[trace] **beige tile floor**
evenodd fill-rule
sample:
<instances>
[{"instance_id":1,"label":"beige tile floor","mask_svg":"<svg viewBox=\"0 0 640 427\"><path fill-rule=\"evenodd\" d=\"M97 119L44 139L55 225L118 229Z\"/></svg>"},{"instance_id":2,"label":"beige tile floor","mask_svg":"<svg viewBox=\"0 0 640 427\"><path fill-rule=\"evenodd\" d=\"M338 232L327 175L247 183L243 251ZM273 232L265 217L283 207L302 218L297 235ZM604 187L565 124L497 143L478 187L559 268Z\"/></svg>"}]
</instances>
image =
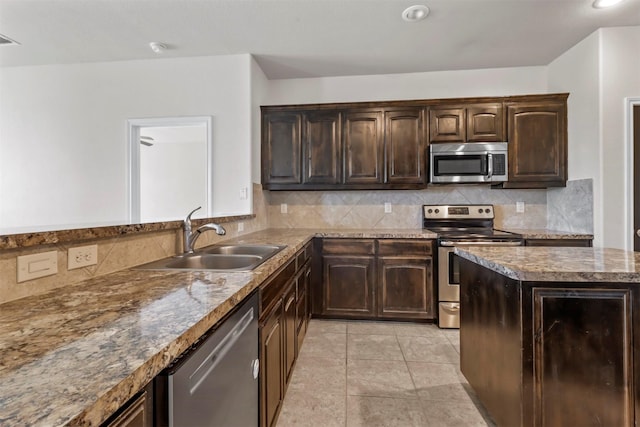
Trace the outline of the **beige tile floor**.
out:
<instances>
[{"instance_id":1,"label":"beige tile floor","mask_svg":"<svg viewBox=\"0 0 640 427\"><path fill-rule=\"evenodd\" d=\"M459 370L459 330L443 330L434 325L424 325L392 322L336 321L312 319L295 368L276 427L335 426L399 427L424 426L449 427L495 426Z\"/></svg>"}]
</instances>

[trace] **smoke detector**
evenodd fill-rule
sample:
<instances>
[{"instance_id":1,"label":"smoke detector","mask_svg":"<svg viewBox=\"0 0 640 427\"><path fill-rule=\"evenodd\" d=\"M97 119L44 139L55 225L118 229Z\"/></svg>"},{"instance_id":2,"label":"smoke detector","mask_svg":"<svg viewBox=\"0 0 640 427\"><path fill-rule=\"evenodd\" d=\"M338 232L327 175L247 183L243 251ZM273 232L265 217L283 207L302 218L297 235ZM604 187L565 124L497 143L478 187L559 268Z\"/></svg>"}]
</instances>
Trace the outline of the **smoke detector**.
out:
<instances>
[{"instance_id":1,"label":"smoke detector","mask_svg":"<svg viewBox=\"0 0 640 427\"><path fill-rule=\"evenodd\" d=\"M416 22L424 19L428 16L429 12L429 8L424 5L416 5L406 8L402 13L402 19L408 22Z\"/></svg>"},{"instance_id":2,"label":"smoke detector","mask_svg":"<svg viewBox=\"0 0 640 427\"><path fill-rule=\"evenodd\" d=\"M149 45L152 51L157 54L162 54L167 48L168 47L164 44L160 42L150 42Z\"/></svg>"}]
</instances>

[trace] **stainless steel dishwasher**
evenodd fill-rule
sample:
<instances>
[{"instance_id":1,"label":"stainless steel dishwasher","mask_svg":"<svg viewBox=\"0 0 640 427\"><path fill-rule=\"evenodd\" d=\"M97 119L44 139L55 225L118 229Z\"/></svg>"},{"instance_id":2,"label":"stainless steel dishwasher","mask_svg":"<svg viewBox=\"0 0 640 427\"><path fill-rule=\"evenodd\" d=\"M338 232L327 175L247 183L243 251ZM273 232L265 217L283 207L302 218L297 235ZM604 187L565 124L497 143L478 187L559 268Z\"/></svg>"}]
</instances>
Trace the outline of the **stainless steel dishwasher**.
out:
<instances>
[{"instance_id":1,"label":"stainless steel dishwasher","mask_svg":"<svg viewBox=\"0 0 640 427\"><path fill-rule=\"evenodd\" d=\"M257 426L259 422L258 297L256 293L215 329L156 378L154 390L156 405L154 425L174 427L203 427L207 426L234 427L244 427Z\"/></svg>"}]
</instances>

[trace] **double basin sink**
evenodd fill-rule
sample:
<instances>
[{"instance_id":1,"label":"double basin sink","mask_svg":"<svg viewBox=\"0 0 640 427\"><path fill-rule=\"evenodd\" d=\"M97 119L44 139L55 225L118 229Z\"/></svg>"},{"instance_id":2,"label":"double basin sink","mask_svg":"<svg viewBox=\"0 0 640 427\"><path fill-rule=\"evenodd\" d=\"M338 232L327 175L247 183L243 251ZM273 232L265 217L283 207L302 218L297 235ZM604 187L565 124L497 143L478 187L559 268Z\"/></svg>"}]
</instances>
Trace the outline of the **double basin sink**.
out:
<instances>
[{"instance_id":1,"label":"double basin sink","mask_svg":"<svg viewBox=\"0 0 640 427\"><path fill-rule=\"evenodd\" d=\"M286 247L285 246L262 244L238 244L234 245L216 245L204 248L192 254L186 254L164 259L139 266L135 269L154 270L203 270L226 271L249 271L254 269Z\"/></svg>"}]
</instances>

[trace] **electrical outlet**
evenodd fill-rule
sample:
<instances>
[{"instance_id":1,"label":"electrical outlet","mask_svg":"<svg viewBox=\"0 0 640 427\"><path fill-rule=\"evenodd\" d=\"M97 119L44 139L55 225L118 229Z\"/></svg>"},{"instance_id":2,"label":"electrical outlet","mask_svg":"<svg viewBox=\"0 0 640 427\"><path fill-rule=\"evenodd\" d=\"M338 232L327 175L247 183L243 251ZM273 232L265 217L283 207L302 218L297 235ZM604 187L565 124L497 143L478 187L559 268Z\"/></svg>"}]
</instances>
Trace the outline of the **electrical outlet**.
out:
<instances>
[{"instance_id":1,"label":"electrical outlet","mask_svg":"<svg viewBox=\"0 0 640 427\"><path fill-rule=\"evenodd\" d=\"M519 201L521 202L516 202L516 212L519 213L524 213L525 211L525 202Z\"/></svg>"},{"instance_id":2,"label":"electrical outlet","mask_svg":"<svg viewBox=\"0 0 640 427\"><path fill-rule=\"evenodd\" d=\"M243 222L239 222L237 225L237 231L240 232L244 231L244 224Z\"/></svg>"},{"instance_id":3,"label":"electrical outlet","mask_svg":"<svg viewBox=\"0 0 640 427\"><path fill-rule=\"evenodd\" d=\"M68 253L68 270L70 270L97 264L97 245L90 245L81 247L69 248Z\"/></svg>"},{"instance_id":4,"label":"electrical outlet","mask_svg":"<svg viewBox=\"0 0 640 427\"><path fill-rule=\"evenodd\" d=\"M280 206L280 210L281 214L287 214L288 212L288 205L286 203L282 203Z\"/></svg>"},{"instance_id":5,"label":"electrical outlet","mask_svg":"<svg viewBox=\"0 0 640 427\"><path fill-rule=\"evenodd\" d=\"M384 205L384 212L387 213L392 213L392 204L387 202L385 202Z\"/></svg>"},{"instance_id":6,"label":"electrical outlet","mask_svg":"<svg viewBox=\"0 0 640 427\"><path fill-rule=\"evenodd\" d=\"M17 257L17 281L18 283L46 276L57 274L58 270L57 259L57 251L50 251L41 253Z\"/></svg>"}]
</instances>

